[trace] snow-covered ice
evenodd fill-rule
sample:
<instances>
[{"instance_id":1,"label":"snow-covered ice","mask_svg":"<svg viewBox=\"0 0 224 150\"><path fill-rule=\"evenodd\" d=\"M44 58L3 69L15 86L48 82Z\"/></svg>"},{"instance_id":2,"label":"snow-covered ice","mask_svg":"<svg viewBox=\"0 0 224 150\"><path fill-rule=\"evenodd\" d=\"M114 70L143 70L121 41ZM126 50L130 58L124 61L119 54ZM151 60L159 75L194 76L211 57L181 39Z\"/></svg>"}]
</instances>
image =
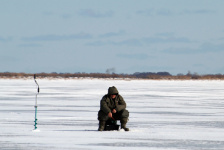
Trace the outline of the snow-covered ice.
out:
<instances>
[{"instance_id":1,"label":"snow-covered ice","mask_svg":"<svg viewBox=\"0 0 224 150\"><path fill-rule=\"evenodd\" d=\"M164 150L184 150L188 149L193 150L220 150L224 148L224 81L165 81L143 80L119 80L87 79L73 79L65 80L37 79L40 86L40 93L37 97L38 102L37 123L37 130L33 131L34 127L35 103L35 96L37 89L35 82L31 79L26 80L22 79L0 79L0 150L7 150L77 150L105 149L110 150L114 149L129 150L141 149ZM130 115L129 121L127 125L130 128L131 132L119 131L113 131L97 132L98 125L97 113L99 109L99 102L103 95L106 94L109 86L116 86L126 102Z\"/></svg>"}]
</instances>

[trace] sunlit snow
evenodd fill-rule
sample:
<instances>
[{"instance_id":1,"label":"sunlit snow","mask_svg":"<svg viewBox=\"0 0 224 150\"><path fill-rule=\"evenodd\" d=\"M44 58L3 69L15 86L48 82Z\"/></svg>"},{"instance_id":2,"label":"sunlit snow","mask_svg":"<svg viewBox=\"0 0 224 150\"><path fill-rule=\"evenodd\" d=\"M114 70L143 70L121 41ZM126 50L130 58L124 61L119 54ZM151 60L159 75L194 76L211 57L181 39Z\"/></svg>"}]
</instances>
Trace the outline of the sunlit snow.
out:
<instances>
[{"instance_id":1,"label":"sunlit snow","mask_svg":"<svg viewBox=\"0 0 224 150\"><path fill-rule=\"evenodd\" d=\"M117 149L122 150L148 149L157 150L182 150L187 149L196 150L200 149L209 150L221 150L224 146L224 81L165 81L143 80L116 80L110 79L106 80L100 79L71 79L67 80L39 79L37 78L40 88L40 92L37 98L38 107L37 116L37 130L34 130L35 104L35 95L37 92L37 88L33 79L0 79L0 149L3 150L66 150L97 150L102 149L113 150ZM100 100L110 86L116 86L120 93L125 99L130 115L129 121L127 125L131 130L127 132L122 130L118 131L111 131L97 132L98 125L97 114L99 108Z\"/></svg>"}]
</instances>

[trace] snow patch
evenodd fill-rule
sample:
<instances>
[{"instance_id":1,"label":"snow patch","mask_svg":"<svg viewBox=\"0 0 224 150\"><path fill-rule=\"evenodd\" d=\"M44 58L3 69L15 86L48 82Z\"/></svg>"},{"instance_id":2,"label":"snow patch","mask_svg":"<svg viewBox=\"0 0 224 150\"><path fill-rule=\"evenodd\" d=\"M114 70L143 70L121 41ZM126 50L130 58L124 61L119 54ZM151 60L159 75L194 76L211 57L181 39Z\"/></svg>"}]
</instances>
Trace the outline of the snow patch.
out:
<instances>
[{"instance_id":1,"label":"snow patch","mask_svg":"<svg viewBox=\"0 0 224 150\"><path fill-rule=\"evenodd\" d=\"M161 150L165 149L176 150L191 149L222 150L224 146L224 122L223 118L224 114L224 81L165 81L143 80L133 80L129 81L117 80L81 79L83 80L58 80L36 79L40 87L40 93L37 98L38 107L37 110L37 129L33 131L34 125L34 117L35 111L34 106L37 89L35 84L32 79L25 80L19 79L8 80L0 79L0 105L2 106L0 112L0 141L1 149L27 150L34 149L32 150L52 149L56 150L85 149L105 149L110 150L119 149L123 150L146 149ZM131 130L127 132L123 130L117 131L106 131L101 132L97 131L98 127L97 112L98 114L100 100L110 86L116 86L127 103L127 108L131 114L127 126Z\"/></svg>"}]
</instances>

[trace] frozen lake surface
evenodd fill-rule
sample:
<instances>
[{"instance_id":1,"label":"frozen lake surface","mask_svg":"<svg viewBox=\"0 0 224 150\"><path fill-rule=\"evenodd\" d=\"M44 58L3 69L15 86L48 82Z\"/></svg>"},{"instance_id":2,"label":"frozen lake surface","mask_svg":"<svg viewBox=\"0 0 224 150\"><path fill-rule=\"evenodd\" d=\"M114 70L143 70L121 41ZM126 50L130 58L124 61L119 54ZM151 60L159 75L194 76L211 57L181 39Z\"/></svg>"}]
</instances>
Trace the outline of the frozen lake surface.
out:
<instances>
[{"instance_id":1,"label":"frozen lake surface","mask_svg":"<svg viewBox=\"0 0 224 150\"><path fill-rule=\"evenodd\" d=\"M37 88L33 79L24 80L22 79L0 79L0 150L7 150L97 150L103 149L112 150L134 150L138 149L167 150L223 150L224 146L224 81L164 81L142 80L110 80L90 79L58 80L36 79L40 86L40 93L37 98L38 102L38 110L37 114L38 122L37 129L34 133L34 117L35 113L34 109L35 99ZM130 132L121 131L113 131L97 132L98 126L97 113L99 109L100 100L110 86L116 86L126 102L130 115L129 121L127 125L130 129Z\"/></svg>"}]
</instances>

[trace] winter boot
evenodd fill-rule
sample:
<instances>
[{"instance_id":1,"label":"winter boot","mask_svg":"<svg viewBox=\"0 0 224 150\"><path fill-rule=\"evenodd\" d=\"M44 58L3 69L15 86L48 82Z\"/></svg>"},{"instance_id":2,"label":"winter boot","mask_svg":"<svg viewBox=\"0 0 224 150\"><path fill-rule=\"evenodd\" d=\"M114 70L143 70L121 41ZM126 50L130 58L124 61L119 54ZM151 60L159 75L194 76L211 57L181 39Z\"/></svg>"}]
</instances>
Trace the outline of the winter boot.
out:
<instances>
[{"instance_id":1,"label":"winter boot","mask_svg":"<svg viewBox=\"0 0 224 150\"><path fill-rule=\"evenodd\" d=\"M106 121L100 120L99 122L99 126L98 131L103 131L105 127Z\"/></svg>"},{"instance_id":2,"label":"winter boot","mask_svg":"<svg viewBox=\"0 0 224 150\"><path fill-rule=\"evenodd\" d=\"M129 131L129 128L126 127L126 125L128 118L122 118L121 121L121 129L124 129L125 131Z\"/></svg>"}]
</instances>

